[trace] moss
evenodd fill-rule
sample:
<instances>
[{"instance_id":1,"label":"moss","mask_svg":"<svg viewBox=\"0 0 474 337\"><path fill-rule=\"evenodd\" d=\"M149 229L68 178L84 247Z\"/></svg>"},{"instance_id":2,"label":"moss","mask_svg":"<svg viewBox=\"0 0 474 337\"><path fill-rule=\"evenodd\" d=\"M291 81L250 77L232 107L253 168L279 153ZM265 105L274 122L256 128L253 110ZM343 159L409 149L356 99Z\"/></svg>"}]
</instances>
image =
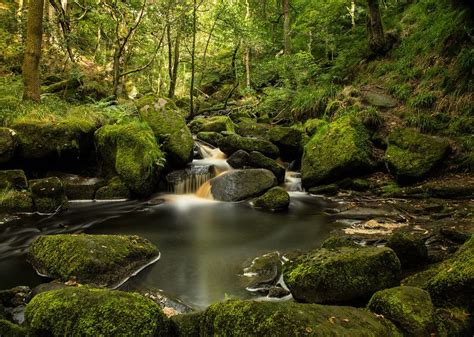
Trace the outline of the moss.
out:
<instances>
[{"instance_id":1,"label":"moss","mask_svg":"<svg viewBox=\"0 0 474 337\"><path fill-rule=\"evenodd\" d=\"M0 212L32 212L34 209L33 200L29 192L24 192L12 190L3 190L0 194Z\"/></svg>"},{"instance_id":2,"label":"moss","mask_svg":"<svg viewBox=\"0 0 474 337\"><path fill-rule=\"evenodd\" d=\"M229 117L225 116L213 116L215 117L203 118L198 118L192 121L189 125L190 128L193 133L204 132L231 132L231 133L235 132L235 125Z\"/></svg>"},{"instance_id":3,"label":"moss","mask_svg":"<svg viewBox=\"0 0 474 337\"><path fill-rule=\"evenodd\" d=\"M9 161L13 158L17 144L16 134L13 130L8 128L0 127L0 163L5 163Z\"/></svg>"},{"instance_id":4,"label":"moss","mask_svg":"<svg viewBox=\"0 0 474 337\"><path fill-rule=\"evenodd\" d=\"M290 203L290 197L288 193L284 189L280 187L274 187L268 191L263 195L255 199L253 203L255 207L260 208L267 210L278 210L287 209Z\"/></svg>"},{"instance_id":5,"label":"moss","mask_svg":"<svg viewBox=\"0 0 474 337\"><path fill-rule=\"evenodd\" d=\"M14 324L9 321L4 319L0 319L0 336L5 337L24 337L28 336L28 330L16 324Z\"/></svg>"},{"instance_id":6,"label":"moss","mask_svg":"<svg viewBox=\"0 0 474 337\"><path fill-rule=\"evenodd\" d=\"M95 200L104 200L125 199L129 199L131 195L129 190L125 184L121 181L119 177L114 177L108 181L107 185L99 188L95 193Z\"/></svg>"},{"instance_id":7,"label":"moss","mask_svg":"<svg viewBox=\"0 0 474 337\"><path fill-rule=\"evenodd\" d=\"M61 181L56 177L50 177L52 178L39 179L30 181L30 187L32 194L33 200L36 208L38 212L43 213L52 213L56 211L60 208L64 209L68 207L68 200L66 196L64 188Z\"/></svg>"},{"instance_id":8,"label":"moss","mask_svg":"<svg viewBox=\"0 0 474 337\"><path fill-rule=\"evenodd\" d=\"M330 249L337 249L343 247L352 247L354 248L361 247L355 243L350 237L346 236L332 236L327 239L323 242L321 247L323 248Z\"/></svg>"},{"instance_id":9,"label":"moss","mask_svg":"<svg viewBox=\"0 0 474 337\"><path fill-rule=\"evenodd\" d=\"M438 308L435 313L435 322L437 329L437 336L442 337L471 337L473 329L473 321L472 314L460 308Z\"/></svg>"},{"instance_id":10,"label":"moss","mask_svg":"<svg viewBox=\"0 0 474 337\"><path fill-rule=\"evenodd\" d=\"M237 124L236 129L236 133L244 137L253 137L264 138L268 135L267 134L270 129L270 125L268 124L262 123L258 123L252 120L248 119Z\"/></svg>"},{"instance_id":11,"label":"moss","mask_svg":"<svg viewBox=\"0 0 474 337\"><path fill-rule=\"evenodd\" d=\"M268 170L272 172L276 177L279 184L283 183L285 179L285 168L280 164L274 160L265 156L259 152L254 151L249 154L246 163L247 165L254 168L263 168Z\"/></svg>"},{"instance_id":12,"label":"moss","mask_svg":"<svg viewBox=\"0 0 474 337\"><path fill-rule=\"evenodd\" d=\"M326 195L330 196L335 195L338 193L339 187L337 184L328 184L326 185L321 185L309 188L308 192L315 195Z\"/></svg>"},{"instance_id":13,"label":"moss","mask_svg":"<svg viewBox=\"0 0 474 337\"><path fill-rule=\"evenodd\" d=\"M25 174L22 170L0 170L0 189L7 189L24 190L28 188L27 180Z\"/></svg>"},{"instance_id":14,"label":"moss","mask_svg":"<svg viewBox=\"0 0 474 337\"><path fill-rule=\"evenodd\" d=\"M134 193L140 195L148 195L155 189L155 185L165 161L164 156L157 143L152 130L146 124L135 122L130 122L126 124L107 125L101 128L97 131L95 135L97 147L102 159L104 168L112 173L116 173L127 187Z\"/></svg>"},{"instance_id":15,"label":"moss","mask_svg":"<svg viewBox=\"0 0 474 337\"><path fill-rule=\"evenodd\" d=\"M429 293L419 288L402 286L380 291L374 294L369 302L368 307L371 311L381 315L390 320L408 336L428 336L436 331L433 323L434 319L434 308Z\"/></svg>"},{"instance_id":16,"label":"moss","mask_svg":"<svg viewBox=\"0 0 474 337\"><path fill-rule=\"evenodd\" d=\"M201 336L326 336L388 336L402 336L389 321L363 310L349 307L324 306L315 304L301 304L290 302L260 302L232 300L226 302L214 304L207 309L201 322Z\"/></svg>"},{"instance_id":17,"label":"moss","mask_svg":"<svg viewBox=\"0 0 474 337\"><path fill-rule=\"evenodd\" d=\"M397 285L400 279L400 263L394 252L388 248L356 248L342 247L338 249L319 249L300 256L284 265L284 279L294 298L300 301L316 303L346 303L366 298L379 290Z\"/></svg>"},{"instance_id":18,"label":"moss","mask_svg":"<svg viewBox=\"0 0 474 337\"><path fill-rule=\"evenodd\" d=\"M398 128L389 136L388 143L388 147L384 157L390 169L396 176L399 181L409 181L421 179L438 164L443 160L447 153L449 148L449 144L445 139L421 134L411 129L402 129Z\"/></svg>"},{"instance_id":19,"label":"moss","mask_svg":"<svg viewBox=\"0 0 474 337\"><path fill-rule=\"evenodd\" d=\"M136 105L140 108L140 118L149 124L154 134L158 139L167 155L168 164L174 167L182 167L192 161L194 142L190 131L185 122L184 118L173 103L163 99L153 99L146 104L140 103Z\"/></svg>"},{"instance_id":20,"label":"moss","mask_svg":"<svg viewBox=\"0 0 474 337\"><path fill-rule=\"evenodd\" d=\"M100 235L90 235L82 234L76 235L66 234L63 235L40 236L31 243L29 250L29 260L38 272L63 281L75 278L78 282L112 286L131 274L137 269L147 263L158 255L158 249L147 240L136 236Z\"/></svg>"},{"instance_id":21,"label":"moss","mask_svg":"<svg viewBox=\"0 0 474 337\"><path fill-rule=\"evenodd\" d=\"M349 175L357 175L366 172L371 169L374 165L371 154L369 136L363 125L356 119L346 115L318 131L305 146L302 161L302 182L305 187L311 187L323 182L333 181Z\"/></svg>"},{"instance_id":22,"label":"moss","mask_svg":"<svg viewBox=\"0 0 474 337\"><path fill-rule=\"evenodd\" d=\"M200 311L195 313L176 315L171 317L171 328L173 332L172 336L181 337L200 337L200 323L203 315Z\"/></svg>"},{"instance_id":23,"label":"moss","mask_svg":"<svg viewBox=\"0 0 474 337\"><path fill-rule=\"evenodd\" d=\"M299 159L302 152L302 148L303 132L295 128L285 127L274 127L270 129L267 135L268 139L273 143L278 146L282 159L289 161Z\"/></svg>"},{"instance_id":24,"label":"moss","mask_svg":"<svg viewBox=\"0 0 474 337\"><path fill-rule=\"evenodd\" d=\"M427 262L428 254L427 248L424 243L424 241L420 238L408 233L397 232L390 236L388 239L386 246L394 250L400 260L402 268L410 268L425 264Z\"/></svg>"},{"instance_id":25,"label":"moss","mask_svg":"<svg viewBox=\"0 0 474 337\"><path fill-rule=\"evenodd\" d=\"M304 125L304 129L306 133L308 136L312 136L318 132L321 129L327 126L328 122L322 119L310 119L306 121Z\"/></svg>"},{"instance_id":26,"label":"moss","mask_svg":"<svg viewBox=\"0 0 474 337\"><path fill-rule=\"evenodd\" d=\"M169 328L169 321L164 315L158 305L151 300L138 294L102 289L94 289L83 287L71 287L63 289L46 292L36 295L26 307L25 316L25 323L35 335L70 336L168 336Z\"/></svg>"},{"instance_id":27,"label":"moss","mask_svg":"<svg viewBox=\"0 0 474 337\"><path fill-rule=\"evenodd\" d=\"M224 137L223 135L217 132L199 132L197 135L197 139L198 139L214 146L218 146L220 139L221 141Z\"/></svg>"},{"instance_id":28,"label":"moss","mask_svg":"<svg viewBox=\"0 0 474 337\"><path fill-rule=\"evenodd\" d=\"M279 150L277 146L266 140L260 138L256 138L242 137L236 134L230 134L223 138L219 143L219 147L226 155L230 156L235 152L239 150L244 150L248 152L256 151L261 153L268 157L273 158L277 158L279 155Z\"/></svg>"}]
</instances>

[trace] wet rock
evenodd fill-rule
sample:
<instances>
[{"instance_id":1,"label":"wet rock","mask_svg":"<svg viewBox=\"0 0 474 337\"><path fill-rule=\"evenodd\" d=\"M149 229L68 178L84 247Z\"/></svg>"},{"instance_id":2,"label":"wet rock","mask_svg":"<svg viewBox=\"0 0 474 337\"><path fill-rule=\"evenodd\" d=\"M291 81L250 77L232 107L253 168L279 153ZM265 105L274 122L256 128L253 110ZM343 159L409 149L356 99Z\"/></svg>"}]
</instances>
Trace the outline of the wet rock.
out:
<instances>
[{"instance_id":1,"label":"wet rock","mask_svg":"<svg viewBox=\"0 0 474 337\"><path fill-rule=\"evenodd\" d=\"M66 193L67 198L70 200L91 200L95 198L95 193L99 188L104 186L105 182L102 178L88 177L84 177L77 175L58 172L54 172L47 175L58 177L62 182Z\"/></svg>"},{"instance_id":2,"label":"wet rock","mask_svg":"<svg viewBox=\"0 0 474 337\"><path fill-rule=\"evenodd\" d=\"M277 180L272 172L264 169L250 169L246 170L240 170L230 171L214 178L209 181L211 188L211 193L214 199L222 201L240 201L263 194L266 191L277 184Z\"/></svg>"},{"instance_id":3,"label":"wet rock","mask_svg":"<svg viewBox=\"0 0 474 337\"><path fill-rule=\"evenodd\" d=\"M374 162L372 158L369 136L365 128L357 119L349 117L343 117L323 128L313 136L304 148L301 171L303 186L309 188L322 183L336 181L342 177L355 176L365 173L374 167Z\"/></svg>"},{"instance_id":4,"label":"wet rock","mask_svg":"<svg viewBox=\"0 0 474 337\"><path fill-rule=\"evenodd\" d=\"M95 196L95 200L116 200L129 199L131 196L130 191L125 184L121 181L119 177L114 177L108 181L107 185L101 187L96 191Z\"/></svg>"},{"instance_id":5,"label":"wet rock","mask_svg":"<svg viewBox=\"0 0 474 337\"><path fill-rule=\"evenodd\" d=\"M405 220L398 212L393 209L389 207L382 206L377 208L361 207L356 207L343 211L333 216L336 218L343 219L365 220L369 220L375 218L389 218L396 221L403 221Z\"/></svg>"},{"instance_id":6,"label":"wet rock","mask_svg":"<svg viewBox=\"0 0 474 337\"><path fill-rule=\"evenodd\" d=\"M231 156L235 152L239 150L244 150L248 152L256 151L261 153L268 157L273 158L277 158L279 155L279 150L277 146L270 142L264 139L258 138L254 138L242 137L236 134L230 134L225 137L219 142L219 147L226 155Z\"/></svg>"},{"instance_id":7,"label":"wet rock","mask_svg":"<svg viewBox=\"0 0 474 337\"><path fill-rule=\"evenodd\" d=\"M291 293L287 290L279 286L273 286L275 287L271 287L268 291L268 295L266 295L270 298L282 298L291 295Z\"/></svg>"},{"instance_id":8,"label":"wet rock","mask_svg":"<svg viewBox=\"0 0 474 337\"><path fill-rule=\"evenodd\" d=\"M355 243L349 236L332 236L325 240L322 244L321 248L332 249L337 249L343 247L352 247L354 248L361 247Z\"/></svg>"},{"instance_id":9,"label":"wet rock","mask_svg":"<svg viewBox=\"0 0 474 337\"><path fill-rule=\"evenodd\" d=\"M0 189L4 190L9 189L19 190L19 191L28 189L28 184L27 179L25 173L21 170L0 170Z\"/></svg>"},{"instance_id":10,"label":"wet rock","mask_svg":"<svg viewBox=\"0 0 474 337\"><path fill-rule=\"evenodd\" d=\"M303 132L297 129L288 127L280 127L276 126L269 130L267 136L269 140L273 143L278 146L282 159L286 161L298 160L301 158L302 150L302 146Z\"/></svg>"},{"instance_id":11,"label":"wet rock","mask_svg":"<svg viewBox=\"0 0 474 337\"><path fill-rule=\"evenodd\" d=\"M221 133L215 132L199 132L197 135L197 139L207 143L216 147L217 147L219 143L224 137Z\"/></svg>"},{"instance_id":12,"label":"wet rock","mask_svg":"<svg viewBox=\"0 0 474 337\"><path fill-rule=\"evenodd\" d=\"M280 278L282 266L282 261L279 252L271 252L253 259L250 265L244 268L245 286L248 291L253 292L258 292L266 294L269 292L270 288L276 285Z\"/></svg>"},{"instance_id":13,"label":"wet rock","mask_svg":"<svg viewBox=\"0 0 474 337\"><path fill-rule=\"evenodd\" d=\"M213 116L215 117L203 118L197 118L189 123L189 127L194 134L201 132L235 132L235 125L229 117L225 116Z\"/></svg>"},{"instance_id":14,"label":"wet rock","mask_svg":"<svg viewBox=\"0 0 474 337\"><path fill-rule=\"evenodd\" d=\"M69 287L64 282L54 281L46 283L44 283L40 284L32 289L31 294L32 298L41 293L42 293L55 290L63 289Z\"/></svg>"},{"instance_id":15,"label":"wet rock","mask_svg":"<svg viewBox=\"0 0 474 337\"><path fill-rule=\"evenodd\" d=\"M60 179L56 177L51 177L49 178L30 180L29 184L31 191L34 204L37 211L41 213L53 213L60 209L66 209L68 206L68 200L65 192L64 187Z\"/></svg>"},{"instance_id":16,"label":"wet rock","mask_svg":"<svg viewBox=\"0 0 474 337\"><path fill-rule=\"evenodd\" d=\"M444 159L449 149L449 143L444 139L422 134L410 129L397 129L389 135L388 143L388 147L384 158L391 172L396 175L397 180L404 182L418 180L422 178Z\"/></svg>"},{"instance_id":17,"label":"wet rock","mask_svg":"<svg viewBox=\"0 0 474 337\"><path fill-rule=\"evenodd\" d=\"M364 101L373 106L383 108L393 108L397 106L398 104L396 100L392 97L391 96L381 92L373 90L362 90L362 97Z\"/></svg>"},{"instance_id":18,"label":"wet rock","mask_svg":"<svg viewBox=\"0 0 474 337\"><path fill-rule=\"evenodd\" d=\"M316 304L302 304L290 302L262 302L232 300L211 305L204 313L200 321L201 327L201 335L208 336L327 336L353 336L401 336L394 325L382 317L378 317L367 311L350 307L325 306Z\"/></svg>"},{"instance_id":19,"label":"wet rock","mask_svg":"<svg viewBox=\"0 0 474 337\"><path fill-rule=\"evenodd\" d=\"M238 169L245 168L248 164L249 157L249 153L243 150L239 150L234 153L227 159L227 163L232 166L232 168Z\"/></svg>"},{"instance_id":20,"label":"wet rock","mask_svg":"<svg viewBox=\"0 0 474 337\"><path fill-rule=\"evenodd\" d=\"M323 248L304 254L285 264L283 269L284 279L294 298L299 301L313 303L347 303L366 299L379 290L398 285L401 277L400 262L394 252L388 248L377 248L373 247L361 248L339 247L341 248L328 250Z\"/></svg>"},{"instance_id":21,"label":"wet rock","mask_svg":"<svg viewBox=\"0 0 474 337\"><path fill-rule=\"evenodd\" d=\"M436 333L434 322L434 308L429 293L419 288L413 287L401 286L380 291L374 294L369 302L368 307L372 312L382 315L391 321L403 332L405 336L429 336Z\"/></svg>"},{"instance_id":22,"label":"wet rock","mask_svg":"<svg viewBox=\"0 0 474 337\"><path fill-rule=\"evenodd\" d=\"M283 210L288 208L290 203L290 197L288 193L283 188L279 187L273 187L261 196L253 200L252 202L255 207L260 208L266 210Z\"/></svg>"},{"instance_id":23,"label":"wet rock","mask_svg":"<svg viewBox=\"0 0 474 337\"><path fill-rule=\"evenodd\" d=\"M279 184L283 183L285 179L285 168L281 164L257 151L253 151L249 153L248 162L248 166L255 168L261 168L266 169L272 172L276 177Z\"/></svg>"},{"instance_id":24,"label":"wet rock","mask_svg":"<svg viewBox=\"0 0 474 337\"><path fill-rule=\"evenodd\" d=\"M128 289L126 284L119 289L134 292L138 292L144 296L151 299L160 306L163 310L166 316L169 317L180 314L184 314L193 312L193 308L182 300L165 292L162 290L149 287L141 288L136 288Z\"/></svg>"},{"instance_id":25,"label":"wet rock","mask_svg":"<svg viewBox=\"0 0 474 337\"><path fill-rule=\"evenodd\" d=\"M336 184L329 184L327 185L321 185L309 188L308 192L315 195L324 195L331 196L336 195L340 187Z\"/></svg>"},{"instance_id":26,"label":"wet rock","mask_svg":"<svg viewBox=\"0 0 474 337\"><path fill-rule=\"evenodd\" d=\"M113 287L119 284L126 278L158 257L159 253L156 247L147 240L136 236L69 234L62 235L38 236L30 245L28 259L39 274L58 279L64 282L72 279L80 283L87 283L97 285Z\"/></svg>"},{"instance_id":27,"label":"wet rock","mask_svg":"<svg viewBox=\"0 0 474 337\"><path fill-rule=\"evenodd\" d=\"M13 158L17 144L16 134L14 130L4 127L0 127L0 164L5 163L9 161Z\"/></svg>"},{"instance_id":28,"label":"wet rock","mask_svg":"<svg viewBox=\"0 0 474 337\"><path fill-rule=\"evenodd\" d=\"M138 294L104 289L96 289L85 287L71 287L64 289L42 293L36 296L27 306L25 314L25 324L34 335L50 335L61 336L65 335L82 336L169 336L169 322L158 305L152 301Z\"/></svg>"},{"instance_id":29,"label":"wet rock","mask_svg":"<svg viewBox=\"0 0 474 337\"><path fill-rule=\"evenodd\" d=\"M31 297L31 289L27 286L19 286L6 290L0 290L0 304L2 304L6 307L15 307L27 304Z\"/></svg>"},{"instance_id":30,"label":"wet rock","mask_svg":"<svg viewBox=\"0 0 474 337\"><path fill-rule=\"evenodd\" d=\"M386 246L392 249L397 255L401 263L403 269L407 268L411 268L422 265L427 263L428 257L428 251L423 239L417 237L410 233L396 232L388 238Z\"/></svg>"}]
</instances>

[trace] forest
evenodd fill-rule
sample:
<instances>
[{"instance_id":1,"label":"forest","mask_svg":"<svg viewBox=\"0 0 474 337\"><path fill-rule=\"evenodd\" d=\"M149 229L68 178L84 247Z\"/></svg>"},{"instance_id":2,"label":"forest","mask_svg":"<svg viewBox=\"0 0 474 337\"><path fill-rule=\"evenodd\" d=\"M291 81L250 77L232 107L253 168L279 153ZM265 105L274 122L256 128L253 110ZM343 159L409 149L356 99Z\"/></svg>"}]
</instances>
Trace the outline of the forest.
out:
<instances>
[{"instance_id":1,"label":"forest","mask_svg":"<svg viewBox=\"0 0 474 337\"><path fill-rule=\"evenodd\" d=\"M474 2L470 0L1 0L0 9L0 337L37 336L317 336L470 337L474 334L474 85Z\"/></svg>"}]
</instances>

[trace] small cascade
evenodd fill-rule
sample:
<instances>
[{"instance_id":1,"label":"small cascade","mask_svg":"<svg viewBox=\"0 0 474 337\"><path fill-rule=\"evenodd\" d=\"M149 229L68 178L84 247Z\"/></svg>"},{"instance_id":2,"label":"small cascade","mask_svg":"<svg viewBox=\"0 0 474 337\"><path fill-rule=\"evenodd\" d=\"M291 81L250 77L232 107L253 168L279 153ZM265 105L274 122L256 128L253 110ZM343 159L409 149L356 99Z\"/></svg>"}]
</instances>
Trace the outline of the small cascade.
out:
<instances>
[{"instance_id":1,"label":"small cascade","mask_svg":"<svg viewBox=\"0 0 474 337\"><path fill-rule=\"evenodd\" d=\"M209 181L206 181L196 192L196 196L200 198L207 199L211 199L212 201L213 197L211 191L211 185Z\"/></svg>"},{"instance_id":2,"label":"small cascade","mask_svg":"<svg viewBox=\"0 0 474 337\"><path fill-rule=\"evenodd\" d=\"M230 165L226 162L226 155L218 148L214 148L209 145L199 141L196 141L196 145L203 159L197 159L193 160L192 165L194 166L213 165L216 171L216 175L220 174L231 169Z\"/></svg>"},{"instance_id":3,"label":"small cascade","mask_svg":"<svg viewBox=\"0 0 474 337\"><path fill-rule=\"evenodd\" d=\"M196 165L192 165L192 166L183 170L174 171L167 175L166 179L168 183L170 191L176 194L189 194L194 193L206 182L211 179L216 175L216 171L213 165L202 165L204 166Z\"/></svg>"},{"instance_id":4,"label":"small cascade","mask_svg":"<svg viewBox=\"0 0 474 337\"><path fill-rule=\"evenodd\" d=\"M290 171L286 171L285 178L285 190L288 192L301 192L303 191L301 179L301 174L298 172Z\"/></svg>"}]
</instances>

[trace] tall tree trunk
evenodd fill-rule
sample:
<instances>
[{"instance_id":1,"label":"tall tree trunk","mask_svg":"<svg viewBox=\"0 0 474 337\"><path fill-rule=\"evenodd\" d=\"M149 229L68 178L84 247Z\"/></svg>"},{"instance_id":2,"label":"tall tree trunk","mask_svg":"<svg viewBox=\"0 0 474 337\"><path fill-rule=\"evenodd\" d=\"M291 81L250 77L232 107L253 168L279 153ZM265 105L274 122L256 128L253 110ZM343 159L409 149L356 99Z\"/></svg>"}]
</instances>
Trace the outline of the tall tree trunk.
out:
<instances>
[{"instance_id":1,"label":"tall tree trunk","mask_svg":"<svg viewBox=\"0 0 474 337\"><path fill-rule=\"evenodd\" d=\"M383 52L385 48L386 44L383 27L378 0L367 0L368 6L368 19L367 26L369 38L369 46L373 53L379 54Z\"/></svg>"},{"instance_id":2,"label":"tall tree trunk","mask_svg":"<svg viewBox=\"0 0 474 337\"><path fill-rule=\"evenodd\" d=\"M172 53L171 44L169 44L169 65L170 81L168 97L170 98L174 98L177 84L178 71L179 67L180 59L180 40L181 36L180 32L178 27L178 29L174 45L174 50ZM194 54L194 47L193 52Z\"/></svg>"},{"instance_id":3,"label":"tall tree trunk","mask_svg":"<svg viewBox=\"0 0 474 337\"><path fill-rule=\"evenodd\" d=\"M32 0L29 5L28 14L26 43L22 70L23 72L24 90L23 99L26 100L40 101L40 93L41 95L39 69L41 54L41 49L43 30L43 16L44 0Z\"/></svg>"},{"instance_id":4,"label":"tall tree trunk","mask_svg":"<svg viewBox=\"0 0 474 337\"><path fill-rule=\"evenodd\" d=\"M121 53L120 46L116 46L115 51L114 49L113 64L113 95L117 98L118 98L119 92L120 76L121 68L121 63L120 65L121 59Z\"/></svg>"},{"instance_id":5,"label":"tall tree trunk","mask_svg":"<svg viewBox=\"0 0 474 337\"><path fill-rule=\"evenodd\" d=\"M246 85L247 89L251 89L251 84L250 65L250 48L247 42L245 49L245 53L244 58L246 73ZM245 16L246 21L248 21L250 17L250 5L248 0L246 0L246 18Z\"/></svg>"},{"instance_id":6,"label":"tall tree trunk","mask_svg":"<svg viewBox=\"0 0 474 337\"><path fill-rule=\"evenodd\" d=\"M190 111L189 120L193 119L194 115L194 92L195 70L195 49L196 45L197 23L197 1L195 0L193 2L193 27L192 25L193 33L192 39L191 60L191 73L190 96Z\"/></svg>"},{"instance_id":7,"label":"tall tree trunk","mask_svg":"<svg viewBox=\"0 0 474 337\"><path fill-rule=\"evenodd\" d=\"M290 25L289 4L289 0L283 0L283 8L284 20L283 33L284 53L286 55L290 53L290 47L291 49L290 40Z\"/></svg>"}]
</instances>

